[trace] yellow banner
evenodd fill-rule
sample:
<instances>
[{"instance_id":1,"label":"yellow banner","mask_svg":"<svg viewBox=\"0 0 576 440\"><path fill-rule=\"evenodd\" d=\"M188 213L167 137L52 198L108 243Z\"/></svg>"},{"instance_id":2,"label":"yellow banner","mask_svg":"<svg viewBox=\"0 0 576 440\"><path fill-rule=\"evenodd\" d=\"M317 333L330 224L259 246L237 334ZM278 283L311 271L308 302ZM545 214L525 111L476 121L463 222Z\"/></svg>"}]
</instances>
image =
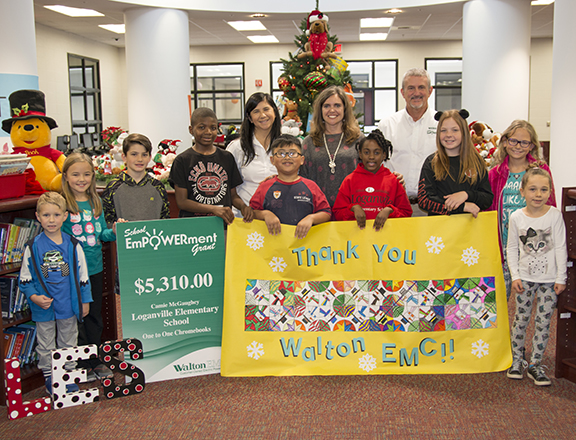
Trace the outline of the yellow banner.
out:
<instances>
[{"instance_id":1,"label":"yellow banner","mask_svg":"<svg viewBox=\"0 0 576 440\"><path fill-rule=\"evenodd\" d=\"M469 373L500 371L510 367L511 357L507 305L498 245L496 212L487 212L475 219L470 215L441 216L420 218L389 219L381 231L374 231L371 220L363 231L353 222L332 222L313 227L304 240L294 238L294 227L282 225L282 234L275 236L269 235L264 223L256 220L249 225L237 220L228 228L221 373L224 376Z\"/></svg>"}]
</instances>

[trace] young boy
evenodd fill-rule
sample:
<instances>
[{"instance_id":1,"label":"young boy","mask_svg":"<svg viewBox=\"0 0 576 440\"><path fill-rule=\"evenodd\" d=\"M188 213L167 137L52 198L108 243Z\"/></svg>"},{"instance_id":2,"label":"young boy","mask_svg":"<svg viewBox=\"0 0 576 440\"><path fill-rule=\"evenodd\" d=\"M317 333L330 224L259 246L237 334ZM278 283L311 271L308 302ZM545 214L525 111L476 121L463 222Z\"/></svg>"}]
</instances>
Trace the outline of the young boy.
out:
<instances>
[{"instance_id":1,"label":"young boy","mask_svg":"<svg viewBox=\"0 0 576 440\"><path fill-rule=\"evenodd\" d=\"M61 232L61 227L67 216L66 201L59 193L47 192L38 199L36 216L43 228L43 232L28 243L25 250L20 273L19 287L26 296L37 328L37 351L39 358L38 367L43 371L47 391L52 394L51 377L51 349L73 347L77 345L78 331L78 322L89 313L89 304L92 300L90 284L86 262L81 243L73 237ZM68 392L78 391L78 386L74 384L66 386Z\"/></svg>"},{"instance_id":2,"label":"young boy","mask_svg":"<svg viewBox=\"0 0 576 440\"><path fill-rule=\"evenodd\" d=\"M103 207L107 223L111 224L121 219L129 221L164 219L170 218L170 214L168 197L163 183L147 174L146 167L150 161L152 146L148 137L134 132L124 139L122 157L126 165L126 170L122 171L118 176L109 182L102 195Z\"/></svg>"},{"instance_id":3,"label":"young boy","mask_svg":"<svg viewBox=\"0 0 576 440\"><path fill-rule=\"evenodd\" d=\"M173 163L170 174L170 179L175 189L175 198L180 211L179 216L184 217L214 215L222 218L226 224L231 224L234 219L232 205L241 211L245 222L252 222L253 214L252 209L243 202L236 192L236 187L242 183L242 178L231 153L215 146L214 142L218 133L218 121L214 112L207 108L198 108L192 114L189 130L195 141L194 145L177 156Z\"/></svg>"},{"instance_id":4,"label":"young boy","mask_svg":"<svg viewBox=\"0 0 576 440\"><path fill-rule=\"evenodd\" d=\"M314 181L298 176L299 167L305 162L299 138L285 134L280 136L271 144L271 162L277 169L278 175L261 183L254 194L249 204L254 210L254 218L264 220L271 235L275 235L281 233L281 224L296 225L295 237L300 239L305 237L312 226L321 223L329 221L331 217L330 206L325 196Z\"/></svg>"}]
</instances>

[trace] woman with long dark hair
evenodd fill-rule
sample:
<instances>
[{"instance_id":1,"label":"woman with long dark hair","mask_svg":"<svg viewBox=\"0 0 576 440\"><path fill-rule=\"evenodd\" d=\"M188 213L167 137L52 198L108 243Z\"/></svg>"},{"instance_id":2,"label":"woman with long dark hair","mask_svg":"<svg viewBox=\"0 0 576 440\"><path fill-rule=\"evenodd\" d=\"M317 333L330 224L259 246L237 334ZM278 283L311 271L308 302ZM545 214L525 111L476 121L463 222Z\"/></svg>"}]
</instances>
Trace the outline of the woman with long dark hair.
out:
<instances>
[{"instance_id":1,"label":"woman with long dark hair","mask_svg":"<svg viewBox=\"0 0 576 440\"><path fill-rule=\"evenodd\" d=\"M240 138L233 140L227 148L233 155L244 182L236 188L238 194L248 206L252 196L260 183L269 176L277 174L276 168L271 163L269 155L269 148L272 143L281 133L281 118L277 107L269 94L258 92L250 96L245 106L244 118L240 130ZM235 216L241 217L240 211L234 209Z\"/></svg>"}]
</instances>

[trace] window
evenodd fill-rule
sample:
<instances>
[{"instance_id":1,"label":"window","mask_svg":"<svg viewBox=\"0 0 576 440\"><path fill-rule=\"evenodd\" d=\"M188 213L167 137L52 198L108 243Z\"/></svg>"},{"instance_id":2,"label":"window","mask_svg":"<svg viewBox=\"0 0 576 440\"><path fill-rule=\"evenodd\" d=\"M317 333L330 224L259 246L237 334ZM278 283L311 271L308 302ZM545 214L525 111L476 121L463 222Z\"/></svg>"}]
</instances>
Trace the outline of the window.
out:
<instances>
[{"instance_id":1,"label":"window","mask_svg":"<svg viewBox=\"0 0 576 440\"><path fill-rule=\"evenodd\" d=\"M353 80L353 95L356 101L353 113L360 114L358 120L360 124L369 127L375 126L377 121L392 114L397 111L397 96L398 92L397 81L397 60L379 60L375 61L346 61ZM282 74L283 63L279 62L270 62L270 82L272 86L272 95L275 100L282 95L282 91L278 88L277 80Z\"/></svg>"},{"instance_id":2,"label":"window","mask_svg":"<svg viewBox=\"0 0 576 440\"><path fill-rule=\"evenodd\" d=\"M71 109L72 131L80 137L87 139L91 137L93 142L98 142L102 128L101 99L99 61L97 60L76 55L68 54L69 76Z\"/></svg>"},{"instance_id":3,"label":"window","mask_svg":"<svg viewBox=\"0 0 576 440\"><path fill-rule=\"evenodd\" d=\"M435 110L442 111L461 108L462 67L462 58L452 58L430 59L425 59L426 70L429 72L432 84L434 88L430 98L434 104Z\"/></svg>"},{"instance_id":4,"label":"window","mask_svg":"<svg viewBox=\"0 0 576 440\"><path fill-rule=\"evenodd\" d=\"M220 123L225 124L239 124L242 122L244 109L244 63L228 64L191 64L190 70L191 84L192 110L201 107L206 107L212 109L216 114Z\"/></svg>"}]
</instances>

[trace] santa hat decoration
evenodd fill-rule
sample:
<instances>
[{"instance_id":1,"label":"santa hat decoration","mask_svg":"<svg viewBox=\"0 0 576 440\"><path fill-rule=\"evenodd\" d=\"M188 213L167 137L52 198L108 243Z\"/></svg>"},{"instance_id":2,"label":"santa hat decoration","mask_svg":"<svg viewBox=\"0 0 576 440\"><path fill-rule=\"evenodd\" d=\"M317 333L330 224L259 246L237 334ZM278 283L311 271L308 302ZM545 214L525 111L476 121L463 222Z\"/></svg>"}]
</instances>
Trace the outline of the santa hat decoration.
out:
<instances>
[{"instance_id":1,"label":"santa hat decoration","mask_svg":"<svg viewBox=\"0 0 576 440\"><path fill-rule=\"evenodd\" d=\"M319 21L320 20L325 22L326 24L328 21L328 16L322 13L318 10L313 10L309 15L307 19L307 28L306 35L310 35L310 23L315 21Z\"/></svg>"}]
</instances>

